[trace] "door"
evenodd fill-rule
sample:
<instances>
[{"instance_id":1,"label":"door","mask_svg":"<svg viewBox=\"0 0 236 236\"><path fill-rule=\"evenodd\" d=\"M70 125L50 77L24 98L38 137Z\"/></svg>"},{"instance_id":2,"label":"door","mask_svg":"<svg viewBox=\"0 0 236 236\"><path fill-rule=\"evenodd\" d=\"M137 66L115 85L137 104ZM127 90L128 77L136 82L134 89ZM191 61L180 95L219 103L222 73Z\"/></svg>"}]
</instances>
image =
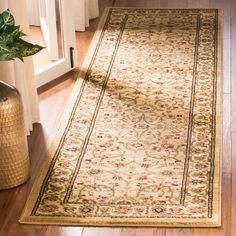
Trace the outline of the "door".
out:
<instances>
[{"instance_id":1,"label":"door","mask_svg":"<svg viewBox=\"0 0 236 236\"><path fill-rule=\"evenodd\" d=\"M34 62L35 73L37 88L49 82L71 70L75 67L75 62L74 58L76 58L75 51L75 38L74 15L70 13L74 12L73 5L73 0L29 0L28 3L30 27L31 42L39 44L46 47L41 51L33 56Z\"/></svg>"},{"instance_id":2,"label":"door","mask_svg":"<svg viewBox=\"0 0 236 236\"><path fill-rule=\"evenodd\" d=\"M49 58L53 61L55 61L59 59L59 50L58 37L60 37L58 25L60 23L60 18L59 16L57 20L57 16L56 12L60 11L59 8L56 8L56 1L48 0L40 0L39 3L39 14L40 24L45 43L48 51Z\"/></svg>"}]
</instances>

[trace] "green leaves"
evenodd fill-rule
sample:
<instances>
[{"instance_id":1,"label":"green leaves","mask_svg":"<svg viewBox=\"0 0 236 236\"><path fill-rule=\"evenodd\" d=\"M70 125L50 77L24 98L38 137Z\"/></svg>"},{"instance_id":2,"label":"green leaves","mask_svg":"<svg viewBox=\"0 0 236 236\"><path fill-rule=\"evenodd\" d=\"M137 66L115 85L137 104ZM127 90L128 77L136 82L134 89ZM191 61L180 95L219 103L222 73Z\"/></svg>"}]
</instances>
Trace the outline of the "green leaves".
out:
<instances>
[{"instance_id":1,"label":"green leaves","mask_svg":"<svg viewBox=\"0 0 236 236\"><path fill-rule=\"evenodd\" d=\"M9 10L4 11L1 15L0 13L0 30L4 28L7 28L9 26L13 26L15 25L15 21L13 16L11 14Z\"/></svg>"},{"instance_id":2,"label":"green leaves","mask_svg":"<svg viewBox=\"0 0 236 236\"><path fill-rule=\"evenodd\" d=\"M44 48L39 45L30 43L21 39L21 37L26 35L20 30L20 26L15 26L15 21L13 15L9 12L11 11L7 10L0 14L0 61L14 60L12 59L17 58L18 58L23 61L23 57L32 56Z\"/></svg>"}]
</instances>

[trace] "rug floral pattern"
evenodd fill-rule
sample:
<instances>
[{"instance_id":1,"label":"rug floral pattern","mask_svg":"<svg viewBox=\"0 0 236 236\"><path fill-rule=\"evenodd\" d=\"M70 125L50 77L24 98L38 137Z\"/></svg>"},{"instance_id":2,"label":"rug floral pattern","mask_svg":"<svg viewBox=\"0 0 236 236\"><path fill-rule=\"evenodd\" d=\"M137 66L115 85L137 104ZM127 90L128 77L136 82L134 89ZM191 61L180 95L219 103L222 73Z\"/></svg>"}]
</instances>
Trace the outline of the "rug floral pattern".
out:
<instances>
[{"instance_id":1,"label":"rug floral pattern","mask_svg":"<svg viewBox=\"0 0 236 236\"><path fill-rule=\"evenodd\" d=\"M216 122L217 78L217 26L218 10L171 10L115 8L110 9L104 26L69 121L44 181L30 216L73 217L77 217L79 222L86 222L87 217L94 224L114 219L121 223L149 220L153 224L162 219L195 219L199 222L212 218L214 176Z\"/></svg>"}]
</instances>

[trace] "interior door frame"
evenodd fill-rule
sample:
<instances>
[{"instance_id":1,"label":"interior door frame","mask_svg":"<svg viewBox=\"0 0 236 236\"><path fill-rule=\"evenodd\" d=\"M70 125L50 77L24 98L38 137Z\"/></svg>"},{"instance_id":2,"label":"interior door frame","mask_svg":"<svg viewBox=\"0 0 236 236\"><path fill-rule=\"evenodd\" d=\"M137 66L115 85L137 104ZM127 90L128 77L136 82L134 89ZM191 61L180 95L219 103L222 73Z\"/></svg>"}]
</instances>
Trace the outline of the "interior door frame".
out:
<instances>
[{"instance_id":1,"label":"interior door frame","mask_svg":"<svg viewBox=\"0 0 236 236\"><path fill-rule=\"evenodd\" d=\"M60 3L60 17L61 23L62 37L64 52L63 57L50 64L49 64L42 68L37 70L35 73L36 85L37 88L55 79L73 69L76 67L76 63L73 62L77 60L73 60L73 58L77 58L76 55L76 49L75 51L76 43L75 31L74 20L74 15L72 14L74 11L73 5L73 0L58 0Z\"/></svg>"},{"instance_id":2,"label":"interior door frame","mask_svg":"<svg viewBox=\"0 0 236 236\"><path fill-rule=\"evenodd\" d=\"M58 40L57 32L56 5L55 1L49 0L45 0L44 4L41 4L43 0L39 0L39 4L40 20L40 24L41 28L44 38L45 43L47 47L49 55L51 60L57 60L59 59ZM42 8L45 7L45 16L40 16L43 15Z\"/></svg>"}]
</instances>

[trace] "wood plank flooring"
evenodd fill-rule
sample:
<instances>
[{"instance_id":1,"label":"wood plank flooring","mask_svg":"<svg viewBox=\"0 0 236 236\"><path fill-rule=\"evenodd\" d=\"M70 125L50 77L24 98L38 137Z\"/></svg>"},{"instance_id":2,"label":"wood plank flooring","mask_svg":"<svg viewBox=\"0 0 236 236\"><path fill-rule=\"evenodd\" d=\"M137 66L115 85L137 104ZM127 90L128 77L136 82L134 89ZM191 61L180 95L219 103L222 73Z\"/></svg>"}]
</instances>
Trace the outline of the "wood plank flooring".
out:
<instances>
[{"instance_id":1,"label":"wood plank flooring","mask_svg":"<svg viewBox=\"0 0 236 236\"><path fill-rule=\"evenodd\" d=\"M31 165L31 178L26 184L10 190L0 191L0 236L96 236L214 236L236 236L236 0L99 0L100 15L106 6L146 7L167 8L220 8L224 10L223 33L224 42L223 47L224 52L223 56L224 70L224 103L223 108L224 112L223 133L223 169L222 214L223 225L219 228L194 228L190 229L172 228L110 228L84 227L67 227L22 225L18 224L18 220L34 181L44 160L44 155L50 143L52 138L50 134L57 124L73 87L74 82L78 74L78 70L75 70L48 84L39 89L39 95L41 118L41 124L34 124L34 129L28 139ZM90 27L84 32L76 33L77 42L78 68L80 67L98 23L98 19L91 21Z\"/></svg>"}]
</instances>

